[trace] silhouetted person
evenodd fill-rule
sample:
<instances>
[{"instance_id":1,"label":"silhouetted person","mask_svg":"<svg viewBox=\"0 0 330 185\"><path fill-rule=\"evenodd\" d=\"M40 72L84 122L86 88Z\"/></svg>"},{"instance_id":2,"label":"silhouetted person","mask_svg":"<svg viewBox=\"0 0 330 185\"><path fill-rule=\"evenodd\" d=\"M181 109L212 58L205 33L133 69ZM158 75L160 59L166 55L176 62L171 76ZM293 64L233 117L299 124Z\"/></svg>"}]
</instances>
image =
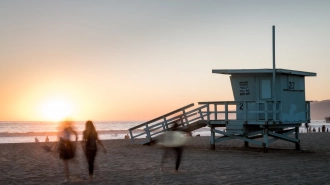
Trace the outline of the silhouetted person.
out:
<instances>
[{"instance_id":1,"label":"silhouetted person","mask_svg":"<svg viewBox=\"0 0 330 185\"><path fill-rule=\"evenodd\" d=\"M313 129L313 132L316 132L315 126Z\"/></svg>"},{"instance_id":2,"label":"silhouetted person","mask_svg":"<svg viewBox=\"0 0 330 185\"><path fill-rule=\"evenodd\" d=\"M38 143L39 141L37 137L35 137L35 142Z\"/></svg>"},{"instance_id":3,"label":"silhouetted person","mask_svg":"<svg viewBox=\"0 0 330 185\"><path fill-rule=\"evenodd\" d=\"M106 149L104 148L103 144L100 139L99 141L98 135L95 129L94 125L92 121L88 120L85 125L85 129L83 132L83 148L86 155L87 160L89 168L89 173L90 181L92 181L93 177L94 166L94 162L97 151L97 143L101 145L104 151L104 153L106 153Z\"/></svg>"},{"instance_id":4,"label":"silhouetted person","mask_svg":"<svg viewBox=\"0 0 330 185\"><path fill-rule=\"evenodd\" d=\"M325 132L325 125L323 125L322 128L322 132Z\"/></svg>"},{"instance_id":5,"label":"silhouetted person","mask_svg":"<svg viewBox=\"0 0 330 185\"><path fill-rule=\"evenodd\" d=\"M328 132L328 128L327 127L326 132Z\"/></svg>"},{"instance_id":6,"label":"silhouetted person","mask_svg":"<svg viewBox=\"0 0 330 185\"><path fill-rule=\"evenodd\" d=\"M319 126L318 128L318 132L321 132L321 130Z\"/></svg>"},{"instance_id":7,"label":"silhouetted person","mask_svg":"<svg viewBox=\"0 0 330 185\"><path fill-rule=\"evenodd\" d=\"M173 149L173 151L174 151L176 155L175 172L177 172L179 168L181 162L183 150L183 145L181 146L171 147L167 147ZM175 122L173 126L168 130L171 131L178 131L178 128L179 126L177 122ZM169 151L168 149L165 149L165 151L161 161L161 166L163 165L165 158Z\"/></svg>"},{"instance_id":8,"label":"silhouetted person","mask_svg":"<svg viewBox=\"0 0 330 185\"><path fill-rule=\"evenodd\" d=\"M45 142L49 142L49 140L48 135L45 140Z\"/></svg>"},{"instance_id":9,"label":"silhouetted person","mask_svg":"<svg viewBox=\"0 0 330 185\"><path fill-rule=\"evenodd\" d=\"M76 142L74 143L70 140L72 134L75 135L75 141L79 140L78 139L78 135L73 126L73 121L69 120L65 120L60 123L59 130L58 134L59 140L57 148L58 150L60 159L62 159L64 164L64 168L65 178L66 176L65 182L68 182L69 180L69 171L68 160L74 158L75 154L76 146Z\"/></svg>"},{"instance_id":10,"label":"silhouetted person","mask_svg":"<svg viewBox=\"0 0 330 185\"><path fill-rule=\"evenodd\" d=\"M309 127L309 124L307 123L305 123L305 125L307 133L308 133L309 129L308 131Z\"/></svg>"}]
</instances>

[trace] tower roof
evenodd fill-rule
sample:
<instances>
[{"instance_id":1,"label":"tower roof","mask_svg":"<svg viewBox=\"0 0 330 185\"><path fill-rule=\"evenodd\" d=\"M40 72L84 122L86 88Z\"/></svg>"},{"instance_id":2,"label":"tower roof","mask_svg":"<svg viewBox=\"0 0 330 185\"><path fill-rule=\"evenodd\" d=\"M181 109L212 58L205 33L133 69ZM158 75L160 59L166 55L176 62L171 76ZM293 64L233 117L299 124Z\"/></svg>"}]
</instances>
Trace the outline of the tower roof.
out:
<instances>
[{"instance_id":1,"label":"tower roof","mask_svg":"<svg viewBox=\"0 0 330 185\"><path fill-rule=\"evenodd\" d=\"M273 73L273 69L214 69L213 68L212 73L225 74L231 75L234 74L268 74ZM303 76L316 76L316 73L310 72L298 71L294 70L282 69L278 68L277 70L276 68L276 73L289 74Z\"/></svg>"}]
</instances>

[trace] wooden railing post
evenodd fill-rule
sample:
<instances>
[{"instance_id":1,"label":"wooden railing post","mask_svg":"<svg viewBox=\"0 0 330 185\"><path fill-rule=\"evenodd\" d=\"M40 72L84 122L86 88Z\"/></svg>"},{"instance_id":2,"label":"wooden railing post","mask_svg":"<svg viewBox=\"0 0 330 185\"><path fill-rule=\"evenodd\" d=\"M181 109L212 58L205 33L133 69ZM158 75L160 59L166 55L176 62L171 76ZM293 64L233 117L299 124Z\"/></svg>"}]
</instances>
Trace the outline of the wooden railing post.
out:
<instances>
[{"instance_id":1,"label":"wooden railing post","mask_svg":"<svg viewBox=\"0 0 330 185\"><path fill-rule=\"evenodd\" d=\"M164 121L163 126L164 133L167 129L168 131L168 124L165 116L163 116Z\"/></svg>"},{"instance_id":2,"label":"wooden railing post","mask_svg":"<svg viewBox=\"0 0 330 185\"><path fill-rule=\"evenodd\" d=\"M147 123L146 125L146 129L147 139L148 137L151 142L151 136L150 131Z\"/></svg>"},{"instance_id":3,"label":"wooden railing post","mask_svg":"<svg viewBox=\"0 0 330 185\"><path fill-rule=\"evenodd\" d=\"M210 121L210 115L209 104L207 102L207 121Z\"/></svg>"},{"instance_id":4,"label":"wooden railing post","mask_svg":"<svg viewBox=\"0 0 330 185\"><path fill-rule=\"evenodd\" d=\"M185 112L185 109L182 109L184 117L184 118L187 126L189 124L187 116Z\"/></svg>"},{"instance_id":5,"label":"wooden railing post","mask_svg":"<svg viewBox=\"0 0 330 185\"><path fill-rule=\"evenodd\" d=\"M180 119L182 126L184 123L182 116L180 116Z\"/></svg>"},{"instance_id":6,"label":"wooden railing post","mask_svg":"<svg viewBox=\"0 0 330 185\"><path fill-rule=\"evenodd\" d=\"M228 121L228 102L225 102L225 120L227 124Z\"/></svg>"},{"instance_id":7,"label":"wooden railing post","mask_svg":"<svg viewBox=\"0 0 330 185\"><path fill-rule=\"evenodd\" d=\"M202 113L201 109L199 109L199 113L202 121L203 119L204 121L204 117Z\"/></svg>"},{"instance_id":8,"label":"wooden railing post","mask_svg":"<svg viewBox=\"0 0 330 185\"><path fill-rule=\"evenodd\" d=\"M215 120L217 120L217 104L215 102L214 106L215 116Z\"/></svg>"}]
</instances>

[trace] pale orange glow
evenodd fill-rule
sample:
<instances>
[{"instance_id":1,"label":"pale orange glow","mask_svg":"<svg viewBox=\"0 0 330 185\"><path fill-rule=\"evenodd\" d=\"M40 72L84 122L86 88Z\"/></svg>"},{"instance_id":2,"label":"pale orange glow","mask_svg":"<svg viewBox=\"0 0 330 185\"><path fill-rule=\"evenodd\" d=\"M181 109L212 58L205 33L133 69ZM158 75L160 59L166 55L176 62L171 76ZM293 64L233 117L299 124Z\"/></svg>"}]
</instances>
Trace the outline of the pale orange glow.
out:
<instances>
[{"instance_id":1,"label":"pale orange glow","mask_svg":"<svg viewBox=\"0 0 330 185\"><path fill-rule=\"evenodd\" d=\"M63 119L67 117L71 117L73 113L73 105L68 101L61 99L49 99L41 104L40 111L44 119L51 121L58 121Z\"/></svg>"}]
</instances>

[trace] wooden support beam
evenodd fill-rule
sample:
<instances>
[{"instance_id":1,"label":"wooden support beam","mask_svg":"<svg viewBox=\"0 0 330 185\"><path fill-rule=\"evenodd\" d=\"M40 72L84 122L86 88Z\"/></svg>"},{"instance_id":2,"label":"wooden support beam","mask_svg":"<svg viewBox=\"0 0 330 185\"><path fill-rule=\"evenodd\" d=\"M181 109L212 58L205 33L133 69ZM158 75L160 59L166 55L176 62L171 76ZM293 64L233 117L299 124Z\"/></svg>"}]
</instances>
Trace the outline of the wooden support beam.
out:
<instances>
[{"instance_id":1,"label":"wooden support beam","mask_svg":"<svg viewBox=\"0 0 330 185\"><path fill-rule=\"evenodd\" d=\"M264 129L263 138L263 145L262 143L264 152L265 153L269 152L268 151L268 144L269 146L268 139L268 133L269 135L268 130L267 128Z\"/></svg>"},{"instance_id":2,"label":"wooden support beam","mask_svg":"<svg viewBox=\"0 0 330 185\"><path fill-rule=\"evenodd\" d=\"M210 145L211 150L215 150L215 137L214 126L211 126L211 130L210 128L211 132L211 136L210 141L211 147Z\"/></svg>"},{"instance_id":3,"label":"wooden support beam","mask_svg":"<svg viewBox=\"0 0 330 185\"><path fill-rule=\"evenodd\" d=\"M299 131L299 127L295 127L295 139L296 139L299 141L295 143L296 147L296 150L300 151L300 140L299 133L300 135Z\"/></svg>"},{"instance_id":4,"label":"wooden support beam","mask_svg":"<svg viewBox=\"0 0 330 185\"><path fill-rule=\"evenodd\" d=\"M269 134L270 136L278 138L284 140L291 142L298 143L299 141L300 140L293 138L285 136L287 135L275 133L273 132L269 132Z\"/></svg>"},{"instance_id":5,"label":"wooden support beam","mask_svg":"<svg viewBox=\"0 0 330 185\"><path fill-rule=\"evenodd\" d=\"M242 135L238 135L228 134L225 132L219 130L213 129L214 132L218 133L231 138L238 139L252 143L257 145L262 146L262 142L254 140L247 138ZM219 141L220 137L219 139L216 140Z\"/></svg>"}]
</instances>

